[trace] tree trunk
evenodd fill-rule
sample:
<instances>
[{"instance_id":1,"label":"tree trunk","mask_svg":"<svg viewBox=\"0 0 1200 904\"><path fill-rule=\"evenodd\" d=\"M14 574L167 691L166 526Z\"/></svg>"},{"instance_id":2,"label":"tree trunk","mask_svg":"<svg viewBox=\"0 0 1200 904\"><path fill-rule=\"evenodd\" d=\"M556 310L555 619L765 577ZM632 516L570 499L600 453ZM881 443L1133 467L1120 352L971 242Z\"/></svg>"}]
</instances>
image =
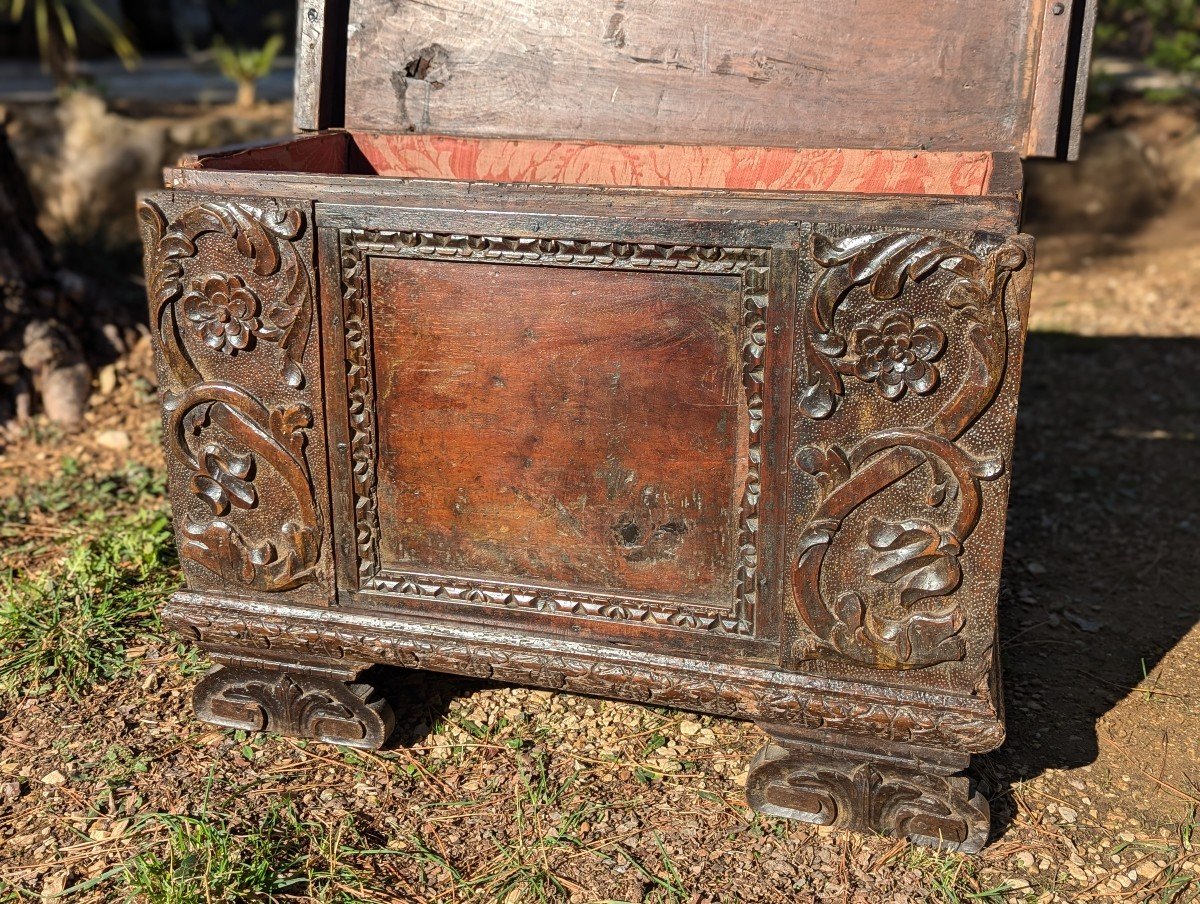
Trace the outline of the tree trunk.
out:
<instances>
[{"instance_id":1,"label":"tree trunk","mask_svg":"<svg viewBox=\"0 0 1200 904\"><path fill-rule=\"evenodd\" d=\"M10 148L5 129L0 122L0 424L15 416L19 420L31 414L35 399L40 398L42 407L51 419L70 428L81 422L90 386L90 372L74 331L63 324L78 322L83 300L83 281L59 268L51 244L36 223L36 209L25 177Z\"/></svg>"}]
</instances>

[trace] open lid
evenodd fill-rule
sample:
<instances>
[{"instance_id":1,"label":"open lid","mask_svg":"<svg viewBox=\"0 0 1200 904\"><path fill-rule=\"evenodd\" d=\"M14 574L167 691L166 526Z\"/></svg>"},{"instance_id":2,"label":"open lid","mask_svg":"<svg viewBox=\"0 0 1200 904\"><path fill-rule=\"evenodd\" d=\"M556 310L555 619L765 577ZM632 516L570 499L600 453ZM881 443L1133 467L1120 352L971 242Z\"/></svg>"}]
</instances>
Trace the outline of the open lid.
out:
<instances>
[{"instance_id":1,"label":"open lid","mask_svg":"<svg viewBox=\"0 0 1200 904\"><path fill-rule=\"evenodd\" d=\"M301 0L296 86L296 127L301 130L328 128L488 137L580 139L624 142L1016 151L1023 156L1074 158L1078 149L1096 0Z\"/></svg>"}]
</instances>

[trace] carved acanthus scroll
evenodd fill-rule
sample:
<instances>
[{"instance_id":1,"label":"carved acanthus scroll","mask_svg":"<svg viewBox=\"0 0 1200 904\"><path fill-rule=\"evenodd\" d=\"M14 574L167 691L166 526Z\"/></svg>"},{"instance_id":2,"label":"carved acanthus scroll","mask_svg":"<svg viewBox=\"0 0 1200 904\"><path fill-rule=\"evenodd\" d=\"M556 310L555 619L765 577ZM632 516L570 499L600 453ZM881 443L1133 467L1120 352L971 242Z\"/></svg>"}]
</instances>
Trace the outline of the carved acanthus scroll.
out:
<instances>
[{"instance_id":1,"label":"carved acanthus scroll","mask_svg":"<svg viewBox=\"0 0 1200 904\"><path fill-rule=\"evenodd\" d=\"M283 385L293 392L305 386L302 362L313 322L312 275L296 244L308 225L305 213L295 208L268 208L222 198L187 208L170 223L158 205L148 199L139 204L151 306L164 378L162 391L166 421L165 442L171 466L184 469L188 491L208 509L204 519L189 518L180 537L180 554L226 581L264 592L288 590L315 579L323 527L304 450L314 413L303 401L268 408L244 387L214 376L209 357L232 357L251 352L260 340L281 349ZM249 540L235 524L235 512L260 509L258 480L263 464L274 470L291 496L291 502L272 500L272 508L287 514L272 535ZM229 273L219 270L221 254L202 254L198 242L206 234L231 239L245 272ZM181 331L189 325L195 333L190 344Z\"/></svg>"},{"instance_id":2,"label":"carved acanthus scroll","mask_svg":"<svg viewBox=\"0 0 1200 904\"><path fill-rule=\"evenodd\" d=\"M367 684L345 684L334 679L302 671L267 671L241 666L216 667L195 687L194 698L197 715L203 720L226 727L248 731L265 731L365 749L377 749L383 745L395 724L390 706Z\"/></svg>"},{"instance_id":3,"label":"carved acanthus scroll","mask_svg":"<svg viewBox=\"0 0 1200 904\"><path fill-rule=\"evenodd\" d=\"M846 392L846 376L874 386L882 398L894 404L907 396L945 400L916 424L881 429L851 443L804 446L794 456L795 464L816 481L817 504L800 533L792 575L793 601L812 635L799 639L793 652L797 659L840 658L879 668L912 669L963 658L965 613L953 596L963 577L960 556L983 511L981 481L993 479L1004 471L1003 455L976 457L955 443L992 403L1002 385L1009 351L1005 291L1009 276L1026 262L1024 250L1011 242L983 254L946 237L913 233L860 235L838 240L815 236L812 251L820 269L806 314L804 358L808 378L797 401L801 412L816 421L832 417ZM847 537L846 522L865 503L917 472L928 474L927 510L900 517L866 519L865 537L872 588L850 588L831 594L828 586L839 582L825 573L830 550L838 541L855 542L859 537ZM944 385L949 375L939 362L947 347L947 331L940 323L917 318L904 307L906 286L933 281L962 342L960 354L970 359L955 387ZM856 292L865 292L870 303L897 302L897 308L845 330L837 322L838 309Z\"/></svg>"},{"instance_id":4,"label":"carved acanthus scroll","mask_svg":"<svg viewBox=\"0 0 1200 904\"><path fill-rule=\"evenodd\" d=\"M862 832L876 832L943 849L966 853L978 852L987 840L990 824L990 808L986 797L974 788L967 775L925 764L915 769L894 763L853 760L844 751L816 744L796 745L768 743L753 760L747 784L747 799L755 810L770 815Z\"/></svg>"}]
</instances>

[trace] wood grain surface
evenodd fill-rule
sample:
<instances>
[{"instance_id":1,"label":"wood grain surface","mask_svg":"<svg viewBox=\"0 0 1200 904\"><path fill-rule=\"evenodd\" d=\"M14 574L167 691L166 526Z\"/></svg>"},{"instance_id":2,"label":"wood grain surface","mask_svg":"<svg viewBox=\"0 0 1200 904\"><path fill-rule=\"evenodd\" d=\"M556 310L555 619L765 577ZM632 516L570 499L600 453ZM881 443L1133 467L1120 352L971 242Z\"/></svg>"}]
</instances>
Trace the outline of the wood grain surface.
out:
<instances>
[{"instance_id":1,"label":"wood grain surface","mask_svg":"<svg viewBox=\"0 0 1200 904\"><path fill-rule=\"evenodd\" d=\"M376 259L370 271L377 393L380 549L383 567L556 583L598 590L656 593L731 607L735 589L739 512L747 465L748 427L741 387L741 295L738 277Z\"/></svg>"},{"instance_id":2,"label":"wood grain surface","mask_svg":"<svg viewBox=\"0 0 1200 904\"><path fill-rule=\"evenodd\" d=\"M1056 16L1049 0L931 0L920 5L881 0L821 2L793 0L753 4L723 0L544 0L532 3L509 0L352 0L349 15L345 102L347 127L383 131L640 142L725 143L735 136L749 144L954 149L1053 152L1053 134L1070 78L1061 33L1071 27L1070 3Z\"/></svg>"}]
</instances>

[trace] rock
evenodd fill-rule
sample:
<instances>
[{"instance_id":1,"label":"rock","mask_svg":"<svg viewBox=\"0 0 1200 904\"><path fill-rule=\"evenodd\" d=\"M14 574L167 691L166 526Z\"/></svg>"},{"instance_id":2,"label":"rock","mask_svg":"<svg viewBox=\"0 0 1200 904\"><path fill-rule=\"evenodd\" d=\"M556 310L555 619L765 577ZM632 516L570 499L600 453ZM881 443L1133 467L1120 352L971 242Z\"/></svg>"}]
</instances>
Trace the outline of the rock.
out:
<instances>
[{"instance_id":1,"label":"rock","mask_svg":"<svg viewBox=\"0 0 1200 904\"><path fill-rule=\"evenodd\" d=\"M1096 633L1100 631L1103 626L1102 622L1086 618L1066 609L1063 613L1064 618L1082 631L1089 633Z\"/></svg>"},{"instance_id":2,"label":"rock","mask_svg":"<svg viewBox=\"0 0 1200 904\"><path fill-rule=\"evenodd\" d=\"M1061 820L1067 824L1073 824L1076 822L1078 815L1076 810L1070 807L1060 805L1058 809L1058 814Z\"/></svg>"},{"instance_id":3,"label":"rock","mask_svg":"<svg viewBox=\"0 0 1200 904\"><path fill-rule=\"evenodd\" d=\"M1197 132L1167 155L1166 162L1174 185L1181 199L1191 199L1200 200L1200 132Z\"/></svg>"},{"instance_id":4,"label":"rock","mask_svg":"<svg viewBox=\"0 0 1200 904\"><path fill-rule=\"evenodd\" d=\"M690 737L697 735L702 729L702 725L697 722L685 719L680 724L679 728L681 736Z\"/></svg>"},{"instance_id":5,"label":"rock","mask_svg":"<svg viewBox=\"0 0 1200 904\"><path fill-rule=\"evenodd\" d=\"M1138 876L1148 879L1152 879L1158 876L1162 869L1152 861L1145 861L1136 866L1136 872Z\"/></svg>"},{"instance_id":6,"label":"rock","mask_svg":"<svg viewBox=\"0 0 1200 904\"><path fill-rule=\"evenodd\" d=\"M1025 871L1031 871L1035 865L1035 859L1033 854L1028 851L1022 851L1016 856L1015 861L1020 868Z\"/></svg>"},{"instance_id":7,"label":"rock","mask_svg":"<svg viewBox=\"0 0 1200 904\"><path fill-rule=\"evenodd\" d=\"M95 437L96 444L104 448L114 451L123 451L128 449L131 444L131 439L128 433L122 430L102 430L97 433Z\"/></svg>"},{"instance_id":8,"label":"rock","mask_svg":"<svg viewBox=\"0 0 1200 904\"><path fill-rule=\"evenodd\" d=\"M67 780L65 776L58 770L55 770L45 775L41 779L42 783L51 786L56 786L64 784Z\"/></svg>"},{"instance_id":9,"label":"rock","mask_svg":"<svg viewBox=\"0 0 1200 904\"><path fill-rule=\"evenodd\" d=\"M117 375L115 365L109 364L100 369L97 377L98 391L101 396L106 396L111 394L115 390L117 383Z\"/></svg>"},{"instance_id":10,"label":"rock","mask_svg":"<svg viewBox=\"0 0 1200 904\"><path fill-rule=\"evenodd\" d=\"M77 427L82 421L91 387L91 370L83 359L75 336L63 325L53 320L35 320L25 327L21 357L22 364L33 374L34 384L40 394L45 412L50 419L59 425L70 428Z\"/></svg>"},{"instance_id":11,"label":"rock","mask_svg":"<svg viewBox=\"0 0 1200 904\"><path fill-rule=\"evenodd\" d=\"M111 112L99 93L75 89L52 108L24 108L15 114L10 136L13 149L29 179L40 210L40 225L53 239L98 237L116 244L137 239L133 191L162 188L162 166L174 164L183 151L204 147L218 147L290 134L290 114L285 104L260 108L254 115L218 108L177 117L132 118Z\"/></svg>"}]
</instances>

